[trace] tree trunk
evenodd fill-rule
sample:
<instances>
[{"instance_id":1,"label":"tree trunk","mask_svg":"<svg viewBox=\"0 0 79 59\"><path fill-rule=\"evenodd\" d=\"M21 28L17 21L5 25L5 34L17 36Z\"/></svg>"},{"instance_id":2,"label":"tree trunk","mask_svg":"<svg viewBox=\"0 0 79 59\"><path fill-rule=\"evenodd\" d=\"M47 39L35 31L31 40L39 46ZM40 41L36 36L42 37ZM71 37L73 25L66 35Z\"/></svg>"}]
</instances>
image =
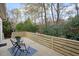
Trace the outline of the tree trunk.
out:
<instances>
[{"instance_id":1,"label":"tree trunk","mask_svg":"<svg viewBox=\"0 0 79 59\"><path fill-rule=\"evenodd\" d=\"M53 21L54 23L54 18L53 11L52 2L51 5L51 12Z\"/></svg>"},{"instance_id":2,"label":"tree trunk","mask_svg":"<svg viewBox=\"0 0 79 59\"><path fill-rule=\"evenodd\" d=\"M79 15L78 8L78 4L76 3L75 2L75 7L77 14L78 17Z\"/></svg>"},{"instance_id":3,"label":"tree trunk","mask_svg":"<svg viewBox=\"0 0 79 59\"><path fill-rule=\"evenodd\" d=\"M58 23L59 19L60 12L59 7L59 3L57 3L57 19L56 23Z\"/></svg>"},{"instance_id":4,"label":"tree trunk","mask_svg":"<svg viewBox=\"0 0 79 59\"><path fill-rule=\"evenodd\" d=\"M45 23L46 29L47 27L47 21L46 14L46 10L45 3L43 3L44 13Z\"/></svg>"},{"instance_id":5,"label":"tree trunk","mask_svg":"<svg viewBox=\"0 0 79 59\"><path fill-rule=\"evenodd\" d=\"M43 12L41 12L41 17L42 23L43 25Z\"/></svg>"}]
</instances>

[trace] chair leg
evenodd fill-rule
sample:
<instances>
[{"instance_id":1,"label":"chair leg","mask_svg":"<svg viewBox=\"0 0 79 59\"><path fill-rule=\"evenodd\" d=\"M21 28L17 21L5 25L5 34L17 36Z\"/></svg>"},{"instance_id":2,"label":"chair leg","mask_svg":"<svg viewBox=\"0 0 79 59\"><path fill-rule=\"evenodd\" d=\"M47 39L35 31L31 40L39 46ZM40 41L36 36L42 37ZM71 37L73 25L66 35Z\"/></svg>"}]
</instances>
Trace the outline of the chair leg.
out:
<instances>
[{"instance_id":1,"label":"chair leg","mask_svg":"<svg viewBox=\"0 0 79 59\"><path fill-rule=\"evenodd\" d=\"M14 55L15 57L17 53L19 49L19 48L18 48L15 53Z\"/></svg>"},{"instance_id":2,"label":"chair leg","mask_svg":"<svg viewBox=\"0 0 79 59\"><path fill-rule=\"evenodd\" d=\"M12 49L12 53L14 53L14 52L16 48L17 47L12 47L15 49Z\"/></svg>"},{"instance_id":3,"label":"chair leg","mask_svg":"<svg viewBox=\"0 0 79 59\"><path fill-rule=\"evenodd\" d=\"M23 51L24 54L25 52L25 50L20 50L19 57Z\"/></svg>"},{"instance_id":4,"label":"chair leg","mask_svg":"<svg viewBox=\"0 0 79 59\"><path fill-rule=\"evenodd\" d=\"M20 56L22 51L20 50L19 56Z\"/></svg>"},{"instance_id":5,"label":"chair leg","mask_svg":"<svg viewBox=\"0 0 79 59\"><path fill-rule=\"evenodd\" d=\"M29 48L31 47L28 47L27 52L28 53L30 53Z\"/></svg>"},{"instance_id":6,"label":"chair leg","mask_svg":"<svg viewBox=\"0 0 79 59\"><path fill-rule=\"evenodd\" d=\"M29 50L30 46L27 50L26 45L24 45L25 49L26 52L29 53L30 53Z\"/></svg>"}]
</instances>

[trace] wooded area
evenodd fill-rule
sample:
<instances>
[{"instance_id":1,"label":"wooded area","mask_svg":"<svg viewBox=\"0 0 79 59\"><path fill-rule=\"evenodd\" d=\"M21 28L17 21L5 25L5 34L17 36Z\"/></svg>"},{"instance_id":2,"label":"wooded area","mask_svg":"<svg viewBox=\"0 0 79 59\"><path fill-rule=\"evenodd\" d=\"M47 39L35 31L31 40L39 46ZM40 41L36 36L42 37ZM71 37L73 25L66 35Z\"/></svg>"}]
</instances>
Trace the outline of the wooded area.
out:
<instances>
[{"instance_id":1,"label":"wooded area","mask_svg":"<svg viewBox=\"0 0 79 59\"><path fill-rule=\"evenodd\" d=\"M27 3L25 4L25 3L20 5L24 6L23 7L19 9L18 8L11 10L8 11L8 14L10 14L9 16L9 20L7 21L9 21L11 25L10 24L11 28L9 28L13 30L11 31L22 31L37 32L42 33L48 35L60 37L63 37L71 39L79 40L79 29L78 31L79 27L79 4L77 3ZM23 17L24 21L22 19ZM20 23L19 21L20 19Z\"/></svg>"}]
</instances>

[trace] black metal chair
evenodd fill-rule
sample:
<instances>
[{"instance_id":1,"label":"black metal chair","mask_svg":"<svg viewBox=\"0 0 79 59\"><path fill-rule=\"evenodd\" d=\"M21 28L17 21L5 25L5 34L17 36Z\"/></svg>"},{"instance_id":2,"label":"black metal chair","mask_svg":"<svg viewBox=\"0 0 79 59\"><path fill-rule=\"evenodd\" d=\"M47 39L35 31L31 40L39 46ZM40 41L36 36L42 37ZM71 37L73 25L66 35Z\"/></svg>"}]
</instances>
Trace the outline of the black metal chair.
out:
<instances>
[{"instance_id":1,"label":"black metal chair","mask_svg":"<svg viewBox=\"0 0 79 59\"><path fill-rule=\"evenodd\" d=\"M28 54L26 53L30 53L26 47L25 43L18 43L17 41L16 45L18 46L18 49L15 54L16 55L19 50L20 52L19 54L20 56L22 52L27 54L26 55Z\"/></svg>"},{"instance_id":2,"label":"black metal chair","mask_svg":"<svg viewBox=\"0 0 79 59\"><path fill-rule=\"evenodd\" d=\"M22 42L24 41L18 42L14 42L14 41L10 39L11 42L14 48L15 49L12 49L13 52L12 53L14 53L14 57L15 55L16 57L17 52L20 51L19 55L21 55L22 51L24 54L25 52L27 56L27 53L30 53L26 47L25 43ZM17 47L17 50L15 51L15 50ZM15 52L15 53L14 52L14 50Z\"/></svg>"},{"instance_id":3,"label":"black metal chair","mask_svg":"<svg viewBox=\"0 0 79 59\"><path fill-rule=\"evenodd\" d=\"M10 40L11 42L14 47L16 47L16 46L15 42L11 39Z\"/></svg>"},{"instance_id":4,"label":"black metal chair","mask_svg":"<svg viewBox=\"0 0 79 59\"><path fill-rule=\"evenodd\" d=\"M12 50L12 54L18 46L17 46L16 42L14 42L11 38L10 40L13 46Z\"/></svg>"}]
</instances>

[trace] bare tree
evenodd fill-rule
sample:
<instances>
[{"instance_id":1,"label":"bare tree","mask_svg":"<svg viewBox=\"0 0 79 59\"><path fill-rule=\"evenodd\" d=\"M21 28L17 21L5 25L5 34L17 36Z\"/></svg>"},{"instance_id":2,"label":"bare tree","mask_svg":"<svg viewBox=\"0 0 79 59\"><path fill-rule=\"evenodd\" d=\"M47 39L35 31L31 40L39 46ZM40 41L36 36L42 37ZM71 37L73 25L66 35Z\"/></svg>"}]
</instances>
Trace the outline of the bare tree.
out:
<instances>
[{"instance_id":1,"label":"bare tree","mask_svg":"<svg viewBox=\"0 0 79 59\"><path fill-rule=\"evenodd\" d=\"M10 11L11 16L12 14L11 18L12 22L11 20L12 24L12 26L15 31L16 23L17 25L19 18L20 20L21 15L20 11L18 10L20 9L14 9Z\"/></svg>"},{"instance_id":2,"label":"bare tree","mask_svg":"<svg viewBox=\"0 0 79 59\"><path fill-rule=\"evenodd\" d=\"M45 3L43 3L44 13L45 24L47 28L47 21L46 12L46 8Z\"/></svg>"},{"instance_id":3,"label":"bare tree","mask_svg":"<svg viewBox=\"0 0 79 59\"><path fill-rule=\"evenodd\" d=\"M53 8L52 4L54 3L51 3L51 10L53 22L54 22L54 16L53 12Z\"/></svg>"},{"instance_id":4,"label":"bare tree","mask_svg":"<svg viewBox=\"0 0 79 59\"><path fill-rule=\"evenodd\" d=\"M79 6L78 8L78 3L75 3L75 7L77 15L78 17L79 15L79 10L78 12Z\"/></svg>"},{"instance_id":5,"label":"bare tree","mask_svg":"<svg viewBox=\"0 0 79 59\"><path fill-rule=\"evenodd\" d=\"M57 13L57 19L56 23L58 23L59 19L60 11L60 7L58 2L57 5L57 11L56 9Z\"/></svg>"}]
</instances>

